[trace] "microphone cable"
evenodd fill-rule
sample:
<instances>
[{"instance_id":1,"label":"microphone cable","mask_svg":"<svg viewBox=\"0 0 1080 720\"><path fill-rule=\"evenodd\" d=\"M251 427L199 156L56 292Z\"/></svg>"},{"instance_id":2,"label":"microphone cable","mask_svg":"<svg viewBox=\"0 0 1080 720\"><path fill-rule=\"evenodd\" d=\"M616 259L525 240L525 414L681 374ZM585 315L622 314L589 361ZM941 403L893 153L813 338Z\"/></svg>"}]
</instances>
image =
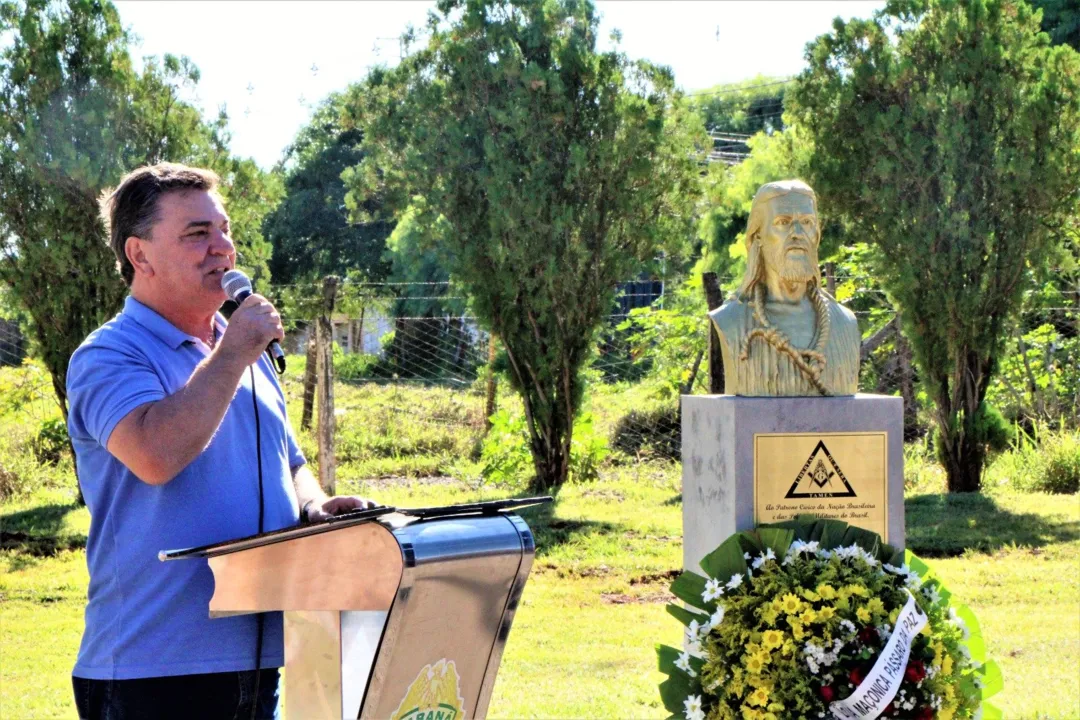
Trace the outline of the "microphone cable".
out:
<instances>
[{"instance_id":1,"label":"microphone cable","mask_svg":"<svg viewBox=\"0 0 1080 720\"><path fill-rule=\"evenodd\" d=\"M264 493L263 472L261 458L261 437L259 411L257 402L256 381L254 370L254 363L249 368L255 421L259 496L258 531L260 535L264 532ZM261 658L263 638L264 614L260 612L256 614L257 635L256 640L256 654L254 695L250 719L256 720L259 701L261 670Z\"/></svg>"}]
</instances>

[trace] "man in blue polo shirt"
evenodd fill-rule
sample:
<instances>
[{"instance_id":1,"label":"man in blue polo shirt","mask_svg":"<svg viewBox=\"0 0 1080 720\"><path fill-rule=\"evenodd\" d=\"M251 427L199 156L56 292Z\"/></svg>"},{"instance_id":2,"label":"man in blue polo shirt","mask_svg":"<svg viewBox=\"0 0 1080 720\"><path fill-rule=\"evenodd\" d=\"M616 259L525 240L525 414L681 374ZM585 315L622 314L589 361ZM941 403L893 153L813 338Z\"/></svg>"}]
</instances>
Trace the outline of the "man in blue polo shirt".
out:
<instances>
[{"instance_id":1,"label":"man in blue polo shirt","mask_svg":"<svg viewBox=\"0 0 1080 720\"><path fill-rule=\"evenodd\" d=\"M220 278L236 261L228 219L211 172L165 163L131 172L101 206L120 271L131 290L122 312L90 335L73 355L68 369L69 427L91 520L87 551L90 581L83 639L72 677L79 717L221 718L275 716L279 668L283 663L281 614L264 614L261 658L255 660L258 621L252 615L210 620L207 613L214 582L206 561L158 562L159 549L199 546L251 534L259 530L259 474L263 485L263 530L269 531L297 524L301 513L314 520L372 504L358 497L327 498L307 467L287 419L283 394L264 350L270 341L284 336L279 315L265 298L252 294L225 323L218 311L225 299Z\"/></svg>"}]
</instances>

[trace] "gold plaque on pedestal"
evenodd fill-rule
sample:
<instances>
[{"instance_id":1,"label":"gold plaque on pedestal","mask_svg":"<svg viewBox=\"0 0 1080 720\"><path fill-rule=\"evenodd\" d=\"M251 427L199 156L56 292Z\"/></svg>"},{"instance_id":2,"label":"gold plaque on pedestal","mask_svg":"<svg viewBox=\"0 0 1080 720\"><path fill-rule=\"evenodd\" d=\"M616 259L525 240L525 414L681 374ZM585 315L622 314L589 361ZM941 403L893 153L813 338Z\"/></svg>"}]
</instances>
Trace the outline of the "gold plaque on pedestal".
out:
<instances>
[{"instance_id":1,"label":"gold plaque on pedestal","mask_svg":"<svg viewBox=\"0 0 1080 720\"><path fill-rule=\"evenodd\" d=\"M754 434L754 524L785 521L801 514L811 514L828 519L837 519L879 534L883 539L888 536L887 487L887 433L883 432L841 433Z\"/></svg>"}]
</instances>

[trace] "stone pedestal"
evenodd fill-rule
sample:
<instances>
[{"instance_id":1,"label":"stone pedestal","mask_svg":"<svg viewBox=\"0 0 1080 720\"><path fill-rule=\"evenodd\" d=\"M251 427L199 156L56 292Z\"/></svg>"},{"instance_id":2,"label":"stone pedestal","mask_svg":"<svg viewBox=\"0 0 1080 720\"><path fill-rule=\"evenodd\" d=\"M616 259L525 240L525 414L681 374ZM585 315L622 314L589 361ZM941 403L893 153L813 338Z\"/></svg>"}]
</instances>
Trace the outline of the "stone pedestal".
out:
<instances>
[{"instance_id":1,"label":"stone pedestal","mask_svg":"<svg viewBox=\"0 0 1080 720\"><path fill-rule=\"evenodd\" d=\"M684 567L699 572L699 560L735 532L754 528L756 511L763 523L806 512L840 519L882 533L889 545L904 547L903 466L903 400L898 397L863 395L832 397L747 397L728 395L683 396L682 401L682 424Z\"/></svg>"}]
</instances>

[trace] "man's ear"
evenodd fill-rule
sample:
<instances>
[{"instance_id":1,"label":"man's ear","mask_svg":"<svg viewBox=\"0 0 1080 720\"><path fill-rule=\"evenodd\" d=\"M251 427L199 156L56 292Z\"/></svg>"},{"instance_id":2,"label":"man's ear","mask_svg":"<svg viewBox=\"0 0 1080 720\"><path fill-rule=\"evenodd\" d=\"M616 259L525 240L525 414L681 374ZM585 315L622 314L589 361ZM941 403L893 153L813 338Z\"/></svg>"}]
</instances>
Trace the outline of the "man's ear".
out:
<instances>
[{"instance_id":1,"label":"man's ear","mask_svg":"<svg viewBox=\"0 0 1080 720\"><path fill-rule=\"evenodd\" d=\"M135 275L142 274L148 276L154 276L154 270L145 250L147 241L135 236L129 236L125 242L125 255L134 268Z\"/></svg>"}]
</instances>

